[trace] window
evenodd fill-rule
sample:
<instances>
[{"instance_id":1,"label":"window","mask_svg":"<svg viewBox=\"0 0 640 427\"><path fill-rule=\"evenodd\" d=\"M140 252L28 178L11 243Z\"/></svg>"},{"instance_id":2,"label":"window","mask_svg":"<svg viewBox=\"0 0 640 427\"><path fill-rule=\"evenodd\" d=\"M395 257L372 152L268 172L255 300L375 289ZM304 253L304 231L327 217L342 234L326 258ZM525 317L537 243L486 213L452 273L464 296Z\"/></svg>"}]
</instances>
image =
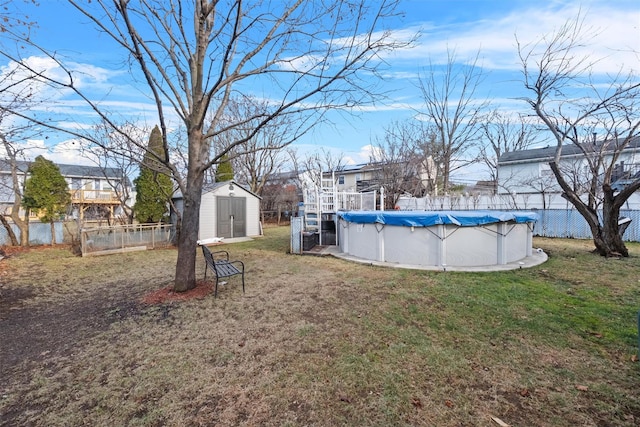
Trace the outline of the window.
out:
<instances>
[{"instance_id":1,"label":"window","mask_svg":"<svg viewBox=\"0 0 640 427\"><path fill-rule=\"evenodd\" d=\"M355 176L356 183L357 182L362 181L362 175L361 173L357 173Z\"/></svg>"},{"instance_id":2,"label":"window","mask_svg":"<svg viewBox=\"0 0 640 427\"><path fill-rule=\"evenodd\" d=\"M344 175L340 175L338 179L338 184L340 185L344 185L345 181L345 177Z\"/></svg>"},{"instance_id":3,"label":"window","mask_svg":"<svg viewBox=\"0 0 640 427\"><path fill-rule=\"evenodd\" d=\"M545 177L550 176L553 174L549 165L550 164L545 163L541 163L539 166L539 177Z\"/></svg>"}]
</instances>

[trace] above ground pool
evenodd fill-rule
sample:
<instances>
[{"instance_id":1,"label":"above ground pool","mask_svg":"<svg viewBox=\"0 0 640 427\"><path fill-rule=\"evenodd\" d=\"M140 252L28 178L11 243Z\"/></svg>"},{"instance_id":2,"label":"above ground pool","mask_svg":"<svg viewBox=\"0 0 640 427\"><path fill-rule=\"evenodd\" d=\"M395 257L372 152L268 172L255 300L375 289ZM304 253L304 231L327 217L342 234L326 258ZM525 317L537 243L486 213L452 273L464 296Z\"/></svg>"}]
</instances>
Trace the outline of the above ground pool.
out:
<instances>
[{"instance_id":1,"label":"above ground pool","mask_svg":"<svg viewBox=\"0 0 640 427\"><path fill-rule=\"evenodd\" d=\"M337 213L338 219L337 233L340 251L344 254L361 259L387 263L396 263L410 266L444 268L486 267L505 265L518 262L532 256L532 246L533 228L538 216L535 212L513 211L344 211Z\"/></svg>"}]
</instances>

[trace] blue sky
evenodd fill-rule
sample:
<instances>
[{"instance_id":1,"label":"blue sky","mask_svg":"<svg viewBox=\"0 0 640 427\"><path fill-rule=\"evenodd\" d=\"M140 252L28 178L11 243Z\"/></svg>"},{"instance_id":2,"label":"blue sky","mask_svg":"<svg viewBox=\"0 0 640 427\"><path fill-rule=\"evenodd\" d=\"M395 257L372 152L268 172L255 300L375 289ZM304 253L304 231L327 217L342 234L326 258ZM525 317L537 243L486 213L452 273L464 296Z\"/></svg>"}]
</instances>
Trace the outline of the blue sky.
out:
<instances>
[{"instance_id":1,"label":"blue sky","mask_svg":"<svg viewBox=\"0 0 640 427\"><path fill-rule=\"evenodd\" d=\"M622 66L640 73L640 6L636 0L595 0L582 2L561 0L541 2L526 0L403 0L400 7L405 13L391 24L399 36L420 32L420 36L413 48L398 51L386 58L388 64L383 73L382 89L391 95L375 105L359 109L356 114L332 114L333 124L320 126L295 144L301 153L317 150L322 146L344 156L348 163L358 163L368 160L372 138L383 135L384 127L393 121L412 118L420 104L415 84L418 77L428 64L446 61L447 49L456 51L456 59L465 62L479 53L479 62L487 76L478 92L478 98L488 98L494 107L511 113L527 111L527 106L518 97L524 95L514 35L524 42L534 41L556 29L583 10L586 26L591 27L596 35L585 52L595 58L601 58L594 70L599 79L607 80L607 73L616 73ZM41 0L39 7L20 6L38 25L33 37L48 48L63 53L74 60L76 68L85 71L82 83L91 95L99 99L109 92L111 101L123 111L129 110L134 114L153 114L153 107L142 91L134 90L124 84L127 78L122 66L122 59L104 37L94 32L88 22L62 2L55 0ZM79 157L68 148L74 145L57 138L31 142L40 148L32 151L34 156L49 148L47 157L60 162L77 162ZM483 172L476 168L460 172L454 179L465 181L482 178ZM76 102L58 106L81 116L87 113ZM51 141L60 145L52 152Z\"/></svg>"}]
</instances>

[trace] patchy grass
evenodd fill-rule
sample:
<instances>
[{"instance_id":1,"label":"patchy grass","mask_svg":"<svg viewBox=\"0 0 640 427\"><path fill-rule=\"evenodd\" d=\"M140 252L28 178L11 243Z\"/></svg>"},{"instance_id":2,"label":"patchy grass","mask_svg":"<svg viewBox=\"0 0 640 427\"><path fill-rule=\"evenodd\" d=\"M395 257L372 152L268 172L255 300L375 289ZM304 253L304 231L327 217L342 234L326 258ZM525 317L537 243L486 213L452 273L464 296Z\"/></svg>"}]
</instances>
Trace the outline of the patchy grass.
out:
<instances>
[{"instance_id":1,"label":"patchy grass","mask_svg":"<svg viewBox=\"0 0 640 427\"><path fill-rule=\"evenodd\" d=\"M3 291L26 295L14 309L34 312L61 305L68 311L83 308L74 302L105 297L108 303L77 314L92 322L106 317L106 325L91 334L73 335L73 330L55 332L75 340L73 352L51 352L11 368L0 384L1 425L130 425L135 426L230 425L381 425L493 426L492 415L514 426L570 426L581 425L632 426L640 424L640 366L632 360L637 350L636 316L640 306L640 245L629 245L632 257L620 260L602 258L590 253L590 241L538 239L533 243L550 253L550 261L533 269L490 273L426 272L383 268L349 263L338 259L287 255L288 228L267 228L265 238L223 247L247 265L247 293L243 296L237 277L219 291L220 296L151 306L138 303L142 295L170 284L174 272L175 250L162 250L82 259L57 249L24 253L7 260ZM204 274L204 265L198 256L198 278Z\"/></svg>"}]
</instances>

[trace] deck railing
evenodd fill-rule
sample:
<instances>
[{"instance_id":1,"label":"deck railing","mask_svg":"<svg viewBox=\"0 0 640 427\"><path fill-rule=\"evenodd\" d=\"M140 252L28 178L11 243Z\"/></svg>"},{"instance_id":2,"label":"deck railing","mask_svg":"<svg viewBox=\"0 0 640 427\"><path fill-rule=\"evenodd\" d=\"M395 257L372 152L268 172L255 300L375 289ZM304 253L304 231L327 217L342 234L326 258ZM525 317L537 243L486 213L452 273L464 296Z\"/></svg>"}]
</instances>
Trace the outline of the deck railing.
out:
<instances>
[{"instance_id":1,"label":"deck railing","mask_svg":"<svg viewBox=\"0 0 640 427\"><path fill-rule=\"evenodd\" d=\"M70 191L72 199L72 203L118 203L120 202L115 191L109 190L91 190L78 189Z\"/></svg>"}]
</instances>

